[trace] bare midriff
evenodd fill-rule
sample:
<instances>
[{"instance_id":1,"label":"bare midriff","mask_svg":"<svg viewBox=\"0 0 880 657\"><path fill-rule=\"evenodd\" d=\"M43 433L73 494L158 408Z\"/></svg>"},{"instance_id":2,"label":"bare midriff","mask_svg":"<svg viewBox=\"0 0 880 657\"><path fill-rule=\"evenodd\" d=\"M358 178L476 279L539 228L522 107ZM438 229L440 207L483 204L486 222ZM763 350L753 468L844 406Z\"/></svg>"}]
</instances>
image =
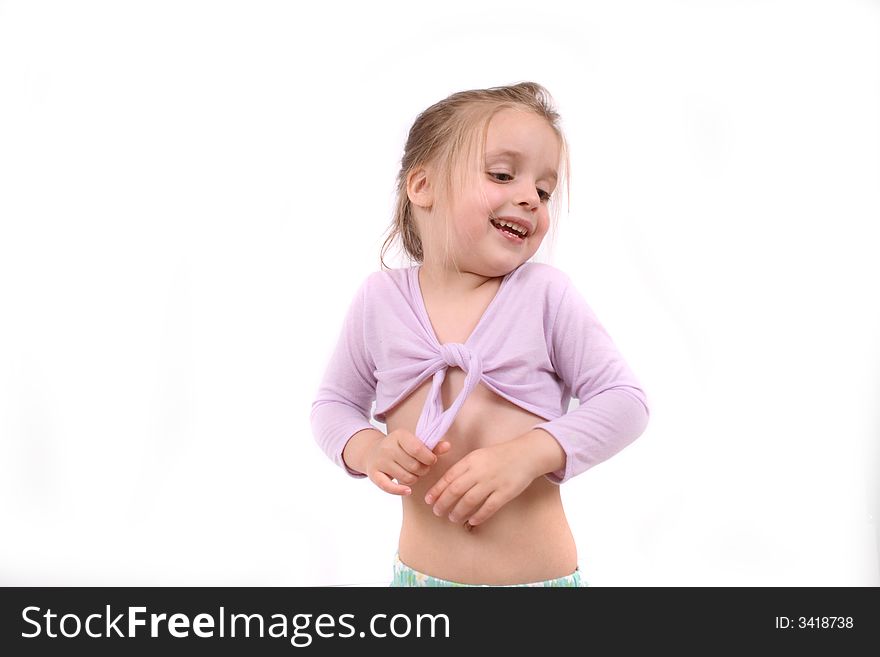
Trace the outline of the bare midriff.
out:
<instances>
[{"instance_id":1,"label":"bare midriff","mask_svg":"<svg viewBox=\"0 0 880 657\"><path fill-rule=\"evenodd\" d=\"M403 517L398 549L401 561L415 570L440 578L468 584L517 584L557 578L571 574L577 566L576 546L563 509L559 487L542 476L538 477L518 496L506 504L487 520L470 529L461 522L450 522L448 514L438 518L424 499L425 494L445 471L473 450L507 441L527 433L544 419L521 408L501 397L480 383L466 400L444 438L451 443L451 449L440 457L428 473L411 486L413 494L402 497ZM402 428L414 433L432 381L429 376L412 394L385 414L387 433ZM449 367L441 389L444 408L448 408L462 388L466 373L456 367Z\"/></svg>"}]
</instances>

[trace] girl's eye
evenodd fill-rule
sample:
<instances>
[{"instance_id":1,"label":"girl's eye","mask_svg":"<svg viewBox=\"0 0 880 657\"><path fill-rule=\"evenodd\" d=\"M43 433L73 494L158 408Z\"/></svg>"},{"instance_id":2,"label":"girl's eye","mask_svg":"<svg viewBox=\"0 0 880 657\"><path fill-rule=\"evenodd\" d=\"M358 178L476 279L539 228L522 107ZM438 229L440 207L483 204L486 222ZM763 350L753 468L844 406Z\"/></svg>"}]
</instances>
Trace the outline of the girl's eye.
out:
<instances>
[{"instance_id":1,"label":"girl's eye","mask_svg":"<svg viewBox=\"0 0 880 657\"><path fill-rule=\"evenodd\" d=\"M540 198L545 202L549 201L551 197L551 194L539 188L537 188L538 193ZM489 175L501 180L501 177L505 177L508 179L512 180L513 176L509 174L505 173L495 172L489 172ZM505 182L508 180L504 180Z\"/></svg>"}]
</instances>

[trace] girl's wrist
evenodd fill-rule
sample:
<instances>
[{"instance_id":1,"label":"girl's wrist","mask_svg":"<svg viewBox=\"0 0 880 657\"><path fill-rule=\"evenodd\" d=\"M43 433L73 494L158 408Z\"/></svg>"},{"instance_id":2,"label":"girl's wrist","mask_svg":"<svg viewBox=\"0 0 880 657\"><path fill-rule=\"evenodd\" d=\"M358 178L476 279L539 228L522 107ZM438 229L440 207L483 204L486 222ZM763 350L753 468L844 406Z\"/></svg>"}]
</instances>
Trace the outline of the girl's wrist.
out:
<instances>
[{"instance_id":1,"label":"girl's wrist","mask_svg":"<svg viewBox=\"0 0 880 657\"><path fill-rule=\"evenodd\" d=\"M566 464L566 454L559 442L548 432L542 429L533 429L518 438L519 447L523 452L533 479L549 473L564 469Z\"/></svg>"},{"instance_id":2,"label":"girl's wrist","mask_svg":"<svg viewBox=\"0 0 880 657\"><path fill-rule=\"evenodd\" d=\"M369 428L357 432L350 437L343 449L342 458L346 466L355 471L365 474L368 468L366 462L366 457L371 447L385 436L382 432L374 428Z\"/></svg>"}]
</instances>

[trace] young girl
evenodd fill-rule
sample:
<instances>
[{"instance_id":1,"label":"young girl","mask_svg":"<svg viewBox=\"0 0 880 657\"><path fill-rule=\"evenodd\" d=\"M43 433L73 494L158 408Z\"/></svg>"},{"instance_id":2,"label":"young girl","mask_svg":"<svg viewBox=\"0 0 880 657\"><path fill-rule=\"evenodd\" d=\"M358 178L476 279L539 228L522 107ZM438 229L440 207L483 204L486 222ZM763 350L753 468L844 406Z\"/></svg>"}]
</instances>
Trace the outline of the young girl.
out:
<instances>
[{"instance_id":1,"label":"young girl","mask_svg":"<svg viewBox=\"0 0 880 657\"><path fill-rule=\"evenodd\" d=\"M398 178L396 215L385 248L397 235L416 266L372 272L357 290L312 408L311 420L315 438L326 454L352 477L367 477L384 492L402 496L403 518L391 586L587 586L579 570L576 548L561 502L559 485L618 452L644 432L649 417L644 393L614 344L567 275L548 264L529 262L548 231L550 203L560 179L567 179L568 149L546 89L526 81L517 85L459 92L423 111L410 130ZM373 427L368 418L375 399L375 419L386 424L387 435ZM581 406L566 413L571 396L577 396Z\"/></svg>"}]
</instances>

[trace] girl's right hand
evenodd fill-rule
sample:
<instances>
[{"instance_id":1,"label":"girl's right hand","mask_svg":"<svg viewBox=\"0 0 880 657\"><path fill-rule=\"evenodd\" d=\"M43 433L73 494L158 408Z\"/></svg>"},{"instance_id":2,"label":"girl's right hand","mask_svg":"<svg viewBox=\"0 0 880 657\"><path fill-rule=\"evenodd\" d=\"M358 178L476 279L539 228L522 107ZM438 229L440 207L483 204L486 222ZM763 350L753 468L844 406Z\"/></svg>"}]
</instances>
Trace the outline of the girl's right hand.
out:
<instances>
[{"instance_id":1,"label":"girl's right hand","mask_svg":"<svg viewBox=\"0 0 880 657\"><path fill-rule=\"evenodd\" d=\"M372 445L365 456L366 473L372 482L388 493L398 495L408 495L412 492L410 487L435 464L439 456L450 450L451 444L447 441L442 441L436 445L432 452L416 435L403 429L396 429ZM396 479L400 483L395 483L392 479Z\"/></svg>"}]
</instances>

